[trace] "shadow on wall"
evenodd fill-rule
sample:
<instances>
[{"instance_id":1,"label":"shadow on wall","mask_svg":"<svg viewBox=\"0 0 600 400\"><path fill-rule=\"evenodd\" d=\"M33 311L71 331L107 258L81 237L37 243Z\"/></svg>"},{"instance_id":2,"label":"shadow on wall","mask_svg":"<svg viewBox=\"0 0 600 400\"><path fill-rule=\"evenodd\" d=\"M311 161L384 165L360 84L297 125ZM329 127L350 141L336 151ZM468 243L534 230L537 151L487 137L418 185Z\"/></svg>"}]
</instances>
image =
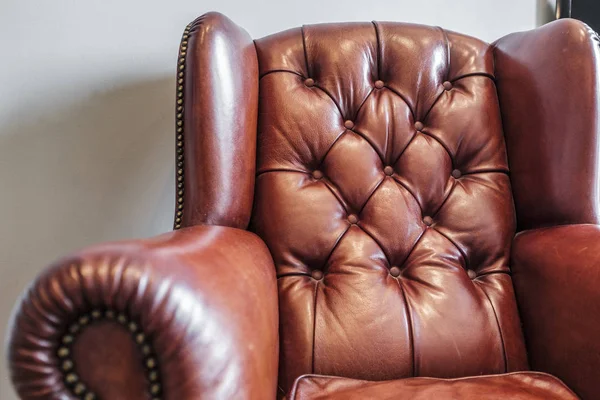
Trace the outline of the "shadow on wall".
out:
<instances>
[{"instance_id":1,"label":"shadow on wall","mask_svg":"<svg viewBox=\"0 0 600 400\"><path fill-rule=\"evenodd\" d=\"M42 115L20 112L27 117L10 124L0 120L0 300L0 332L4 337L10 312L20 294L31 280L52 261L70 251L92 243L131 237L144 237L171 230L174 206L174 112L175 80L166 78L135 83L99 93L72 104L56 105L53 97L38 98L39 105L52 110ZM8 380L4 353L0 365L0 399L14 398ZM98 88L106 83L98 81Z\"/></svg>"},{"instance_id":2,"label":"shadow on wall","mask_svg":"<svg viewBox=\"0 0 600 400\"><path fill-rule=\"evenodd\" d=\"M555 19L556 0L537 0L536 15L536 25L539 26L543 25Z\"/></svg>"}]
</instances>

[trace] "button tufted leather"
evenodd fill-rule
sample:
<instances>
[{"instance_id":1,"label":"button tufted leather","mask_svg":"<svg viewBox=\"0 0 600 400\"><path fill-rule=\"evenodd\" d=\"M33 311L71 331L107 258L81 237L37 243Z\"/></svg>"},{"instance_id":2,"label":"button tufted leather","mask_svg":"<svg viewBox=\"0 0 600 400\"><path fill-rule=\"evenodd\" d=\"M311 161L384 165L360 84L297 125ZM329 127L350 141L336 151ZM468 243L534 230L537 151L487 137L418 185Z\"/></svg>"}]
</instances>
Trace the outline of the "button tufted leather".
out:
<instances>
[{"instance_id":1,"label":"button tufted leather","mask_svg":"<svg viewBox=\"0 0 600 400\"><path fill-rule=\"evenodd\" d=\"M316 170L312 172L312 174L313 178L318 180L323 178L323 173L321 171L317 170Z\"/></svg>"},{"instance_id":2,"label":"button tufted leather","mask_svg":"<svg viewBox=\"0 0 600 400\"><path fill-rule=\"evenodd\" d=\"M311 274L312 278L316 280L321 280L323 277L324 276L322 271L318 270L314 270Z\"/></svg>"},{"instance_id":3,"label":"button tufted leather","mask_svg":"<svg viewBox=\"0 0 600 400\"><path fill-rule=\"evenodd\" d=\"M315 83L313 79L311 78L307 78L306 80L305 78L304 84L308 87L310 87L314 86Z\"/></svg>"},{"instance_id":4,"label":"button tufted leather","mask_svg":"<svg viewBox=\"0 0 600 400\"><path fill-rule=\"evenodd\" d=\"M350 222L352 224L356 224L358 221L358 217L356 215L352 214L348 216L348 222Z\"/></svg>"},{"instance_id":5,"label":"button tufted leather","mask_svg":"<svg viewBox=\"0 0 600 400\"><path fill-rule=\"evenodd\" d=\"M256 40L260 74L257 173L252 227L266 242L273 255L278 275L281 329L280 386L287 393L296 377L306 373L319 373L376 380L415 376L455 377L520 370L528 367L508 266L510 242L515 232L515 218L509 180L506 152L495 85L492 54L489 45L464 35L425 26L380 22L306 26ZM328 179L307 179L307 171L321 170ZM308 76L320 83L308 90L304 81ZM317 271L327 271L327 280L311 279ZM472 280L467 269L479 274L479 279Z\"/></svg>"}]
</instances>

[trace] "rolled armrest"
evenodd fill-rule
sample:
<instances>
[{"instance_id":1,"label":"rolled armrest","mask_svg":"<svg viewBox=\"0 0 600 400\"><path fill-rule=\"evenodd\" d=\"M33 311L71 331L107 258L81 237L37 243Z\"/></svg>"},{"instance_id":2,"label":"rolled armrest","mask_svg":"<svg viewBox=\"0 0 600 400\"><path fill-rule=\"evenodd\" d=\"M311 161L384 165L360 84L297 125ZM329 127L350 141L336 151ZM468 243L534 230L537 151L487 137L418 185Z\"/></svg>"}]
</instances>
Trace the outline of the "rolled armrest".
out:
<instances>
[{"instance_id":1,"label":"rolled armrest","mask_svg":"<svg viewBox=\"0 0 600 400\"><path fill-rule=\"evenodd\" d=\"M583 399L600 399L600 383L597 376L600 366L600 284L600 225L569 225L528 231L518 234L514 242L512 267L514 283L524 329L532 369L550 373L560 378Z\"/></svg>"},{"instance_id":2,"label":"rolled armrest","mask_svg":"<svg viewBox=\"0 0 600 400\"><path fill-rule=\"evenodd\" d=\"M268 249L256 235L239 229L197 225L150 239L118 242L92 247L59 261L43 273L26 292L15 310L9 334L9 361L12 379L19 395L24 399L173 399L266 399L275 397L277 381L278 337L278 314L275 269Z\"/></svg>"}]
</instances>

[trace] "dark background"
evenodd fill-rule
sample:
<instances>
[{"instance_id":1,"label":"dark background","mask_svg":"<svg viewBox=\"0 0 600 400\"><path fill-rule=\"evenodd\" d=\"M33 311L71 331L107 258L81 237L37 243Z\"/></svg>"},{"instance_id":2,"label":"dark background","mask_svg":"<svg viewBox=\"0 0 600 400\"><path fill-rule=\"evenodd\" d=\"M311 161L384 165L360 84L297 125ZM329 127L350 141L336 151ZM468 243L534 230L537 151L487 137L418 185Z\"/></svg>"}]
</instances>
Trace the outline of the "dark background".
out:
<instances>
[{"instance_id":1,"label":"dark background","mask_svg":"<svg viewBox=\"0 0 600 400\"><path fill-rule=\"evenodd\" d=\"M572 0L571 5L571 17L581 20L585 22L591 26L596 32L600 32L600 0Z\"/></svg>"}]
</instances>

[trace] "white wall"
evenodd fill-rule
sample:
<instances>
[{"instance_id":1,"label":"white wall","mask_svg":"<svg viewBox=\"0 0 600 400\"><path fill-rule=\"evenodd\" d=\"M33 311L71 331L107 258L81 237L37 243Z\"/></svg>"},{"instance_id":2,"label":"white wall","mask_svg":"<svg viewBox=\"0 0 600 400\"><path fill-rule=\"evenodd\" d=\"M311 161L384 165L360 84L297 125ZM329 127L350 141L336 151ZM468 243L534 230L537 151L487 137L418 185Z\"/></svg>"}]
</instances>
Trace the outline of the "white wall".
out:
<instances>
[{"instance_id":1,"label":"white wall","mask_svg":"<svg viewBox=\"0 0 600 400\"><path fill-rule=\"evenodd\" d=\"M174 175L174 69L179 39L184 26L198 15L210 10L220 10L257 37L305 23L352 20L392 20L439 25L491 41L512 31L530 29L536 24L536 9L547 0L305 0L301 1L259 0L152 1L148 0L1 0L0 8L0 334L4 340L7 320L18 295L45 265L62 254L90 243L114 239L150 236L170 229L172 224ZM2 349L0 371L0 400L16 399L8 381L5 353Z\"/></svg>"}]
</instances>

